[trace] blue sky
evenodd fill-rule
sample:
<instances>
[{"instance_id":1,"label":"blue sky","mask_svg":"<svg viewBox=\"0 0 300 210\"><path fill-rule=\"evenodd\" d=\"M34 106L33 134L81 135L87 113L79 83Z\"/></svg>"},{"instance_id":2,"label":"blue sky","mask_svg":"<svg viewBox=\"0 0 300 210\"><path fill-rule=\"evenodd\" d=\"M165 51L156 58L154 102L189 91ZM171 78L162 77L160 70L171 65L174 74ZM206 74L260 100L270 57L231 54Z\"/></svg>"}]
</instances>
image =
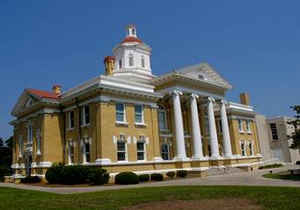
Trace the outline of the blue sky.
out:
<instances>
[{"instance_id":1,"label":"blue sky","mask_svg":"<svg viewBox=\"0 0 300 210\"><path fill-rule=\"evenodd\" d=\"M13 119L10 115L11 110L24 88L33 88L50 90L54 83L61 84L65 90L104 72L103 60L104 56L112 54L112 48L124 38L126 24L135 23L139 37L153 48L152 63L152 69L155 74L161 74L172 69L207 61L232 84L233 88L228 94L228 100L239 101L238 96L240 92L246 91L250 93L252 103L258 112L268 116L287 115L293 115L288 106L300 103L299 92L300 64L300 1L255 1L226 0L212 1L174 1L113 1L98 1L61 0L25 1L21 0L17 1L0 0L0 67L1 75L0 136L6 137L12 134L12 128L7 123Z\"/></svg>"}]
</instances>

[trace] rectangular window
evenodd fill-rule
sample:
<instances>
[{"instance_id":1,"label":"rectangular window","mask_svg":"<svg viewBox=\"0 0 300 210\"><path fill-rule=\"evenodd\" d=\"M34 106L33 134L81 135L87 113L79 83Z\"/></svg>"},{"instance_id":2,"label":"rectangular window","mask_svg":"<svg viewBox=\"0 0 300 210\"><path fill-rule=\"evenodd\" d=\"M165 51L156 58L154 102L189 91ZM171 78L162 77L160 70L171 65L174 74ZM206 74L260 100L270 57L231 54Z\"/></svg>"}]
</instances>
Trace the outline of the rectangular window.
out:
<instances>
[{"instance_id":1,"label":"rectangular window","mask_svg":"<svg viewBox=\"0 0 300 210\"><path fill-rule=\"evenodd\" d=\"M24 146L23 141L23 137L21 136L19 136L18 146L19 152L19 157L22 157L23 156Z\"/></svg>"},{"instance_id":2,"label":"rectangular window","mask_svg":"<svg viewBox=\"0 0 300 210\"><path fill-rule=\"evenodd\" d=\"M120 58L119 63L119 69L123 68L122 67L122 60Z\"/></svg>"},{"instance_id":3,"label":"rectangular window","mask_svg":"<svg viewBox=\"0 0 300 210\"><path fill-rule=\"evenodd\" d=\"M270 126L272 135L272 139L274 140L278 140L279 139L278 136L276 123L271 123Z\"/></svg>"},{"instance_id":4,"label":"rectangular window","mask_svg":"<svg viewBox=\"0 0 300 210\"><path fill-rule=\"evenodd\" d=\"M126 121L125 116L125 105L121 103L117 103L116 106L116 121L119 122L124 122Z\"/></svg>"},{"instance_id":5,"label":"rectangular window","mask_svg":"<svg viewBox=\"0 0 300 210\"><path fill-rule=\"evenodd\" d=\"M126 159L126 149L125 136L121 135L119 140L117 142L117 160L120 161L126 161L127 157Z\"/></svg>"},{"instance_id":6,"label":"rectangular window","mask_svg":"<svg viewBox=\"0 0 300 210\"><path fill-rule=\"evenodd\" d=\"M84 147L85 145L85 160L86 162L90 162L90 144L89 143L85 143Z\"/></svg>"},{"instance_id":7,"label":"rectangular window","mask_svg":"<svg viewBox=\"0 0 300 210\"><path fill-rule=\"evenodd\" d=\"M74 122L75 124L74 119L74 111L70 111L69 113L68 111L68 128L70 129L74 128Z\"/></svg>"},{"instance_id":8,"label":"rectangular window","mask_svg":"<svg viewBox=\"0 0 300 210\"><path fill-rule=\"evenodd\" d=\"M163 145L162 143L161 150L161 156L163 160L170 160L170 145L165 143Z\"/></svg>"},{"instance_id":9,"label":"rectangular window","mask_svg":"<svg viewBox=\"0 0 300 210\"><path fill-rule=\"evenodd\" d=\"M253 143L251 142L249 142L249 152L250 156L253 156Z\"/></svg>"},{"instance_id":10,"label":"rectangular window","mask_svg":"<svg viewBox=\"0 0 300 210\"><path fill-rule=\"evenodd\" d=\"M90 114L89 105L86 105L82 107L81 110L80 123L82 126L89 125L90 121Z\"/></svg>"},{"instance_id":11,"label":"rectangular window","mask_svg":"<svg viewBox=\"0 0 300 210\"><path fill-rule=\"evenodd\" d=\"M27 129L28 139L28 143L32 144L33 138L33 129L31 124L29 124Z\"/></svg>"},{"instance_id":12,"label":"rectangular window","mask_svg":"<svg viewBox=\"0 0 300 210\"><path fill-rule=\"evenodd\" d=\"M41 154L41 136L40 129L37 129L36 132L36 154L39 155Z\"/></svg>"},{"instance_id":13,"label":"rectangular window","mask_svg":"<svg viewBox=\"0 0 300 210\"><path fill-rule=\"evenodd\" d=\"M246 122L246 128L248 133L251 133L251 122L252 121L248 120Z\"/></svg>"},{"instance_id":14,"label":"rectangular window","mask_svg":"<svg viewBox=\"0 0 300 210\"><path fill-rule=\"evenodd\" d=\"M68 160L69 164L75 163L74 162L74 147L72 142L69 142L68 147Z\"/></svg>"},{"instance_id":15,"label":"rectangular window","mask_svg":"<svg viewBox=\"0 0 300 210\"><path fill-rule=\"evenodd\" d=\"M246 155L245 146L245 144L243 140L241 143L241 155L244 156Z\"/></svg>"},{"instance_id":16,"label":"rectangular window","mask_svg":"<svg viewBox=\"0 0 300 210\"><path fill-rule=\"evenodd\" d=\"M143 106L141 105L135 105L135 121L136 123L140 123L140 124L144 123L143 108Z\"/></svg>"},{"instance_id":17,"label":"rectangular window","mask_svg":"<svg viewBox=\"0 0 300 210\"><path fill-rule=\"evenodd\" d=\"M238 120L239 131L242 132L243 132L243 121L242 120Z\"/></svg>"},{"instance_id":18,"label":"rectangular window","mask_svg":"<svg viewBox=\"0 0 300 210\"><path fill-rule=\"evenodd\" d=\"M159 126L160 130L167 130L167 120L166 111L162 110L159 110L158 113Z\"/></svg>"}]
</instances>

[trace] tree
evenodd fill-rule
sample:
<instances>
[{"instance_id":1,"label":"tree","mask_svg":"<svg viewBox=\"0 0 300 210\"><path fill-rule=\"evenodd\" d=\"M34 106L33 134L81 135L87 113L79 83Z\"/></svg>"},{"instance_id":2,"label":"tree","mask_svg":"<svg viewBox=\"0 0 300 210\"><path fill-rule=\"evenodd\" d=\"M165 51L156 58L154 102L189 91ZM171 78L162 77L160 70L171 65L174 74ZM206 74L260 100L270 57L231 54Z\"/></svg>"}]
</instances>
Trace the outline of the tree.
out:
<instances>
[{"instance_id":1,"label":"tree","mask_svg":"<svg viewBox=\"0 0 300 210\"><path fill-rule=\"evenodd\" d=\"M4 141L2 137L0 137L0 148L4 146Z\"/></svg>"},{"instance_id":2,"label":"tree","mask_svg":"<svg viewBox=\"0 0 300 210\"><path fill-rule=\"evenodd\" d=\"M290 148L295 149L300 149L300 105L297 105L290 107L296 112L295 119L287 123L292 124L295 130L291 136L289 136L293 141L290 147Z\"/></svg>"}]
</instances>

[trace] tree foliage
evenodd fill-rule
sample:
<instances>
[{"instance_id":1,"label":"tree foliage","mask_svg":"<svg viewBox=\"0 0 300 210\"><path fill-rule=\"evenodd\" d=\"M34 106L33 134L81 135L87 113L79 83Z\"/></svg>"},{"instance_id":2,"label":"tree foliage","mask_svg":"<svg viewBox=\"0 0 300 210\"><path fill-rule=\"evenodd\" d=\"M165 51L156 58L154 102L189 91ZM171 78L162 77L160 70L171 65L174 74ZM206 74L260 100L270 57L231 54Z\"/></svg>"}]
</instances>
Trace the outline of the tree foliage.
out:
<instances>
[{"instance_id":1,"label":"tree foliage","mask_svg":"<svg viewBox=\"0 0 300 210\"><path fill-rule=\"evenodd\" d=\"M293 120L287 123L292 124L295 130L291 136L290 136L292 139L293 140L291 145L290 148L295 149L300 149L300 105L296 105L291 107L296 113L294 120Z\"/></svg>"}]
</instances>

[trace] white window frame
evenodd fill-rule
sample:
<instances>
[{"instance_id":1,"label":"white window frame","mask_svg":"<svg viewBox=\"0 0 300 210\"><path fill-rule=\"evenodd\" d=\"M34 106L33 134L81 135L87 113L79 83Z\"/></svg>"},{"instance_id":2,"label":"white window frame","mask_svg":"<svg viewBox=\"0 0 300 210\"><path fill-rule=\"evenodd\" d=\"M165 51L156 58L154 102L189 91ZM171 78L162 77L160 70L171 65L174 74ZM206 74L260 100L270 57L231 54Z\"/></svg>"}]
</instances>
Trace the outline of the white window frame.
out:
<instances>
[{"instance_id":1,"label":"white window frame","mask_svg":"<svg viewBox=\"0 0 300 210\"><path fill-rule=\"evenodd\" d=\"M166 159L163 159L163 146L166 145L167 147L167 151L168 149L167 154L167 158L168 156L167 160L170 160L171 159L170 152L170 144L168 143L162 143L161 146L161 156L164 161Z\"/></svg>"},{"instance_id":2,"label":"white window frame","mask_svg":"<svg viewBox=\"0 0 300 210\"><path fill-rule=\"evenodd\" d=\"M116 148L117 158L117 162L128 162L128 153L127 142L124 135L120 135L119 138L116 143ZM125 160L119 160L118 157L118 153L120 152L125 152ZM119 141L120 143L124 143L125 149L125 151L119 151L118 149L118 145Z\"/></svg>"},{"instance_id":3,"label":"white window frame","mask_svg":"<svg viewBox=\"0 0 300 210\"><path fill-rule=\"evenodd\" d=\"M241 155L243 157L247 156L246 148L246 144L244 140L240 141ZM242 146L243 144L243 148Z\"/></svg>"},{"instance_id":4,"label":"white window frame","mask_svg":"<svg viewBox=\"0 0 300 210\"><path fill-rule=\"evenodd\" d=\"M33 142L33 127L31 122L29 122L27 126L27 142L28 144L32 144Z\"/></svg>"},{"instance_id":5,"label":"white window frame","mask_svg":"<svg viewBox=\"0 0 300 210\"><path fill-rule=\"evenodd\" d=\"M91 117L90 108L88 104L84 105L81 107L81 127L89 126L90 125ZM87 121L86 118L86 107L88 107L89 113L89 122L85 122Z\"/></svg>"},{"instance_id":6,"label":"white window frame","mask_svg":"<svg viewBox=\"0 0 300 210\"><path fill-rule=\"evenodd\" d=\"M145 58L142 54L141 59L141 67L144 68L146 67L145 62Z\"/></svg>"},{"instance_id":7,"label":"white window frame","mask_svg":"<svg viewBox=\"0 0 300 210\"><path fill-rule=\"evenodd\" d=\"M91 160L91 143L89 139L87 138L86 138L82 140L82 160L83 164L89 163ZM86 148L87 144L89 148L89 153L87 154ZM88 157L87 159L87 155L89 155L89 161L87 161Z\"/></svg>"},{"instance_id":8,"label":"white window frame","mask_svg":"<svg viewBox=\"0 0 300 210\"><path fill-rule=\"evenodd\" d=\"M136 144L137 154L137 161L145 161L147 160L146 145L145 136L139 136L139 139ZM138 151L138 147L137 144L139 143L143 143L143 151L139 150ZM139 152L143 152L143 158L144 156L143 160L138 160L138 153L141 153Z\"/></svg>"},{"instance_id":9,"label":"white window frame","mask_svg":"<svg viewBox=\"0 0 300 210\"><path fill-rule=\"evenodd\" d=\"M135 104L135 108L134 106L135 110L135 124L139 124L144 125L145 124L144 119L144 106L140 104ZM137 122L136 116L137 116L136 108L137 106L141 107L141 114L140 112L141 116L141 122Z\"/></svg>"},{"instance_id":10,"label":"white window frame","mask_svg":"<svg viewBox=\"0 0 300 210\"><path fill-rule=\"evenodd\" d=\"M243 133L244 132L243 125L243 120L239 119L238 120L238 128L240 133Z\"/></svg>"},{"instance_id":11,"label":"white window frame","mask_svg":"<svg viewBox=\"0 0 300 210\"><path fill-rule=\"evenodd\" d=\"M158 119L159 123L158 121L159 127L159 129L162 131L168 130L168 122L167 115L167 111L163 109L159 109L158 112ZM162 128L161 129L160 122L161 124L160 119L160 113L163 113L165 121L164 123L164 127Z\"/></svg>"},{"instance_id":12,"label":"white window frame","mask_svg":"<svg viewBox=\"0 0 300 210\"><path fill-rule=\"evenodd\" d=\"M75 147L74 149L74 144L71 139L69 142L68 140L68 164L71 165L73 164L74 158L74 153ZM72 147L72 151L71 153L71 149ZM73 159L72 157L73 155Z\"/></svg>"},{"instance_id":13,"label":"white window frame","mask_svg":"<svg viewBox=\"0 0 300 210\"><path fill-rule=\"evenodd\" d=\"M134 55L133 54L129 54L128 59L128 65L129 67L133 67L134 65Z\"/></svg>"},{"instance_id":14,"label":"white window frame","mask_svg":"<svg viewBox=\"0 0 300 210\"><path fill-rule=\"evenodd\" d=\"M115 111L116 123L122 124L126 124L127 123L126 118L126 105L123 103L116 103L115 106ZM120 113L118 114L122 113L120 111L118 111L117 106L118 104L122 104L123 106L123 112L122 110L123 117L123 121L119 121L117 118L118 112Z\"/></svg>"},{"instance_id":15,"label":"white window frame","mask_svg":"<svg viewBox=\"0 0 300 210\"><path fill-rule=\"evenodd\" d=\"M248 120L246 122L246 128L248 133L252 133L251 128L251 122L252 121Z\"/></svg>"},{"instance_id":16,"label":"white window frame","mask_svg":"<svg viewBox=\"0 0 300 210\"><path fill-rule=\"evenodd\" d=\"M74 129L75 125L75 114L73 110L72 110L67 113L68 117L68 130L70 130ZM71 126L71 120L72 122L71 117L71 113L73 113L73 126Z\"/></svg>"}]
</instances>

